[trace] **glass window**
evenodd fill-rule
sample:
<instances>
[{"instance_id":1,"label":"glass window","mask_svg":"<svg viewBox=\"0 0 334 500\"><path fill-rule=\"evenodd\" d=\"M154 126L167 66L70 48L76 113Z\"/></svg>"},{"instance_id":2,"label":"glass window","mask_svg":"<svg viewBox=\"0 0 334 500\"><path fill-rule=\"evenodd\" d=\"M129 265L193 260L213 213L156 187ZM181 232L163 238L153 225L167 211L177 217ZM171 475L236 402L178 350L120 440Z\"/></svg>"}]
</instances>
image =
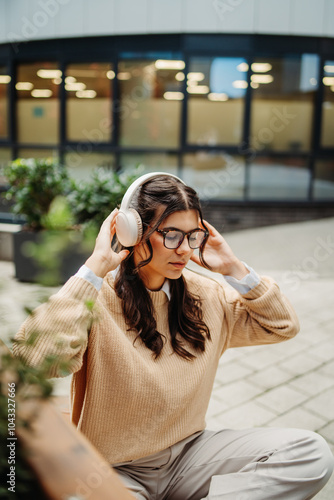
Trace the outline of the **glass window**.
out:
<instances>
[{"instance_id":1,"label":"glass window","mask_svg":"<svg viewBox=\"0 0 334 500\"><path fill-rule=\"evenodd\" d=\"M217 153L201 151L192 154L188 154L183 157L183 177L185 182L196 190L202 200L217 199L243 199L244 195L245 177L245 163L243 158L238 156L233 156L226 153Z\"/></svg>"},{"instance_id":2,"label":"glass window","mask_svg":"<svg viewBox=\"0 0 334 500\"><path fill-rule=\"evenodd\" d=\"M66 111L67 139L73 141L100 142L110 141L112 128L112 106L111 102L112 92L112 81L115 77L115 73L111 64L105 63L85 63L83 64L72 64L68 66L66 70L65 85L67 101L66 102Z\"/></svg>"},{"instance_id":3,"label":"glass window","mask_svg":"<svg viewBox=\"0 0 334 500\"><path fill-rule=\"evenodd\" d=\"M173 148L179 145L181 111L181 103L183 98L182 89L182 82L177 77L185 66L184 62L180 60L170 60L159 59L155 60L125 60L119 63L118 73L117 77L119 82L120 100L118 107L120 134L120 142L122 146L164 147Z\"/></svg>"},{"instance_id":4,"label":"glass window","mask_svg":"<svg viewBox=\"0 0 334 500\"><path fill-rule=\"evenodd\" d=\"M8 137L8 100L9 102L8 92L9 84L12 78L8 74L6 67L0 66L0 138L3 139Z\"/></svg>"},{"instance_id":5,"label":"glass window","mask_svg":"<svg viewBox=\"0 0 334 500\"><path fill-rule=\"evenodd\" d=\"M249 167L249 198L259 200L283 200L292 199L296 200L300 199L305 200L308 196L308 192L311 175L306 160L295 158L288 158L278 159L267 157L256 157Z\"/></svg>"},{"instance_id":6,"label":"glass window","mask_svg":"<svg viewBox=\"0 0 334 500\"><path fill-rule=\"evenodd\" d=\"M61 82L61 73L56 63L35 62L37 63L22 64L18 66L16 87L17 97L17 110L18 140L23 143L47 144L58 143L59 137L59 85Z\"/></svg>"},{"instance_id":7,"label":"glass window","mask_svg":"<svg viewBox=\"0 0 334 500\"><path fill-rule=\"evenodd\" d=\"M165 172L173 174L178 176L178 158L176 155L168 154L157 154L144 153L140 154L122 154L120 160L120 165L123 170L132 170L139 167L139 173L161 172Z\"/></svg>"},{"instance_id":8,"label":"glass window","mask_svg":"<svg viewBox=\"0 0 334 500\"><path fill-rule=\"evenodd\" d=\"M231 145L236 145L242 142L245 97L247 86L247 77L248 65L244 59L238 58L222 58L197 58L190 61L187 77L188 107L188 143L202 145L209 145L213 146L218 144Z\"/></svg>"},{"instance_id":9,"label":"glass window","mask_svg":"<svg viewBox=\"0 0 334 500\"><path fill-rule=\"evenodd\" d=\"M11 150L8 148L0 148L0 187L8 184L3 174L3 170L6 165L11 161ZM0 194L0 198L1 200L1 196Z\"/></svg>"},{"instance_id":10,"label":"glass window","mask_svg":"<svg viewBox=\"0 0 334 500\"><path fill-rule=\"evenodd\" d=\"M313 185L313 195L315 199L334 199L334 160L319 160L316 162L315 169Z\"/></svg>"},{"instance_id":11,"label":"glass window","mask_svg":"<svg viewBox=\"0 0 334 500\"><path fill-rule=\"evenodd\" d=\"M8 148L0 148L0 214L5 213L7 214L11 212L11 207L13 203L12 201L6 200L4 194L7 190L8 186L8 183L3 171L4 167L11 161L11 150Z\"/></svg>"},{"instance_id":12,"label":"glass window","mask_svg":"<svg viewBox=\"0 0 334 500\"><path fill-rule=\"evenodd\" d=\"M48 149L26 148L20 148L18 152L18 158L52 158L56 159L59 157L58 150L56 149Z\"/></svg>"},{"instance_id":13,"label":"glass window","mask_svg":"<svg viewBox=\"0 0 334 500\"><path fill-rule=\"evenodd\" d=\"M326 61L324 68L324 75L323 79L324 89L324 93L322 111L321 145L324 147L334 147L334 61Z\"/></svg>"},{"instance_id":14,"label":"glass window","mask_svg":"<svg viewBox=\"0 0 334 500\"><path fill-rule=\"evenodd\" d=\"M319 59L316 55L305 54L301 57L269 58L256 59L251 66L252 73L251 77L252 97L250 143L255 150L289 151L297 152L310 150L311 146L312 127L315 95L319 84L317 80Z\"/></svg>"},{"instance_id":15,"label":"glass window","mask_svg":"<svg viewBox=\"0 0 334 500\"><path fill-rule=\"evenodd\" d=\"M97 152L93 151L87 152L86 148L82 148L79 146L71 148L67 148L67 152L65 156L65 163L71 176L77 180L87 180L95 169L101 167L108 169L115 169L115 162L114 155L108 152Z\"/></svg>"}]
</instances>

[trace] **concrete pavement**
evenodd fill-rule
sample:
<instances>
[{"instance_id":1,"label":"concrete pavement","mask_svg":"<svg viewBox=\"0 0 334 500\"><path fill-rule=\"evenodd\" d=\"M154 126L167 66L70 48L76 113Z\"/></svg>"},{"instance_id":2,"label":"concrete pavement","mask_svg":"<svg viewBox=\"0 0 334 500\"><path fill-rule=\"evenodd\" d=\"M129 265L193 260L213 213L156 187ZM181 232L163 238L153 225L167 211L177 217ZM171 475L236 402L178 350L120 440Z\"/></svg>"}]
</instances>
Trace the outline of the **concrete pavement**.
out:
<instances>
[{"instance_id":1,"label":"concrete pavement","mask_svg":"<svg viewBox=\"0 0 334 500\"><path fill-rule=\"evenodd\" d=\"M271 426L300 427L314 430L324 436L334 452L334 218L291 224L242 231L225 235L226 239L238 257L245 261L260 274L269 275L275 278L296 309L301 323L301 331L293 340L277 345L231 349L224 354L220 363L207 416L208 427L215 429L226 427L241 428L253 426ZM0 302L1 338L8 341L25 317L24 306L34 307L56 289L42 289L37 285L16 282L12 263L0 262ZM55 382L55 391L61 404L68 398L69 378ZM334 496L334 474L326 487L316 496L317 500L332 500Z\"/></svg>"}]
</instances>

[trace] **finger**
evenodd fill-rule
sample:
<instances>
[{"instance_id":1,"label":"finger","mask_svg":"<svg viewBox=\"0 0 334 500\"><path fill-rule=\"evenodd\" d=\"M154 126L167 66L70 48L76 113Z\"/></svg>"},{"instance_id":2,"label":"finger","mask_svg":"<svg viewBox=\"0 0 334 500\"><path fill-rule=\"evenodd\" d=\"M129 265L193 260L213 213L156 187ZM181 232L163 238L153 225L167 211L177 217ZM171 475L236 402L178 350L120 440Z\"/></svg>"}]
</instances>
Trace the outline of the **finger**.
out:
<instances>
[{"instance_id":1,"label":"finger","mask_svg":"<svg viewBox=\"0 0 334 500\"><path fill-rule=\"evenodd\" d=\"M106 228L108 231L113 220L116 217L118 210L117 208L113 210L103 222L100 227L100 233L104 231Z\"/></svg>"},{"instance_id":2,"label":"finger","mask_svg":"<svg viewBox=\"0 0 334 500\"><path fill-rule=\"evenodd\" d=\"M102 225L109 225L115 220L118 213L118 209L116 207L108 216L104 221Z\"/></svg>"},{"instance_id":3,"label":"finger","mask_svg":"<svg viewBox=\"0 0 334 500\"><path fill-rule=\"evenodd\" d=\"M110 228L111 234L113 237L116 231L116 222L114 219L111 223Z\"/></svg>"},{"instance_id":4,"label":"finger","mask_svg":"<svg viewBox=\"0 0 334 500\"><path fill-rule=\"evenodd\" d=\"M128 250L123 250L121 251L117 254L120 259L120 263L122 261L129 255L130 251Z\"/></svg>"},{"instance_id":5,"label":"finger","mask_svg":"<svg viewBox=\"0 0 334 500\"><path fill-rule=\"evenodd\" d=\"M218 233L218 232L215 228L215 227L211 225L208 221L204 220L203 221L205 225L206 225L209 230L210 234L214 234L213 235Z\"/></svg>"}]
</instances>

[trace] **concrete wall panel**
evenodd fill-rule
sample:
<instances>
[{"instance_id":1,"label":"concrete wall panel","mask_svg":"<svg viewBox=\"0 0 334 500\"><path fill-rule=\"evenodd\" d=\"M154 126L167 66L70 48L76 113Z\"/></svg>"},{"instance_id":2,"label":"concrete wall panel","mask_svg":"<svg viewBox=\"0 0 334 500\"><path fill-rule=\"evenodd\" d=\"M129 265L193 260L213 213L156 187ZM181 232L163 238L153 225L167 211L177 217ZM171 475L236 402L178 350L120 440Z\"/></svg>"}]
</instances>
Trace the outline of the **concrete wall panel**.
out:
<instances>
[{"instance_id":1,"label":"concrete wall panel","mask_svg":"<svg viewBox=\"0 0 334 500\"><path fill-rule=\"evenodd\" d=\"M255 0L223 0L215 2L215 6L218 20L218 31L221 33L250 33L254 32L255 4Z\"/></svg>"},{"instance_id":2,"label":"concrete wall panel","mask_svg":"<svg viewBox=\"0 0 334 500\"><path fill-rule=\"evenodd\" d=\"M179 0L149 0L148 7L148 32L153 33L176 33L182 32L184 18L183 14L184 10L184 2Z\"/></svg>"},{"instance_id":3,"label":"concrete wall panel","mask_svg":"<svg viewBox=\"0 0 334 500\"><path fill-rule=\"evenodd\" d=\"M121 0L123 1L116 0L115 5L115 34L134 34L147 33L148 29L148 0Z\"/></svg>"},{"instance_id":4,"label":"concrete wall panel","mask_svg":"<svg viewBox=\"0 0 334 500\"><path fill-rule=\"evenodd\" d=\"M107 35L115 33L115 27L116 23L115 18L115 0L108 0L108 3L104 0L95 0L88 3L85 17L84 18L84 30L85 34L90 35Z\"/></svg>"},{"instance_id":5,"label":"concrete wall panel","mask_svg":"<svg viewBox=\"0 0 334 500\"><path fill-rule=\"evenodd\" d=\"M324 36L333 37L334 37L334 1L332 0L325 0L325 10L324 31Z\"/></svg>"},{"instance_id":6,"label":"concrete wall panel","mask_svg":"<svg viewBox=\"0 0 334 500\"><path fill-rule=\"evenodd\" d=\"M185 16L183 30L185 32L218 32L218 15L216 6L217 0L183 0L185 4Z\"/></svg>"},{"instance_id":7,"label":"concrete wall panel","mask_svg":"<svg viewBox=\"0 0 334 500\"><path fill-rule=\"evenodd\" d=\"M311 34L315 36L322 36L324 33L325 7L325 0L295 0L292 2L291 23L291 34L300 35L306 35Z\"/></svg>"},{"instance_id":8,"label":"concrete wall panel","mask_svg":"<svg viewBox=\"0 0 334 500\"><path fill-rule=\"evenodd\" d=\"M168 0L4 0L0 0L0 43L11 41L26 41L30 39L44 39L60 37L76 37L93 35L157 33L245 33L321 36L334 37L334 0Z\"/></svg>"},{"instance_id":9,"label":"concrete wall panel","mask_svg":"<svg viewBox=\"0 0 334 500\"><path fill-rule=\"evenodd\" d=\"M59 14L56 19L57 27L57 33L62 37L79 37L84 35L84 19L87 15L87 6L89 2L86 0L56 0L61 4Z\"/></svg>"},{"instance_id":10,"label":"concrete wall panel","mask_svg":"<svg viewBox=\"0 0 334 500\"><path fill-rule=\"evenodd\" d=\"M291 0L280 0L278 3L277 0L256 0L255 13L255 30L257 33L274 34L282 34L286 35L290 34L290 29L291 11L292 5Z\"/></svg>"}]
</instances>

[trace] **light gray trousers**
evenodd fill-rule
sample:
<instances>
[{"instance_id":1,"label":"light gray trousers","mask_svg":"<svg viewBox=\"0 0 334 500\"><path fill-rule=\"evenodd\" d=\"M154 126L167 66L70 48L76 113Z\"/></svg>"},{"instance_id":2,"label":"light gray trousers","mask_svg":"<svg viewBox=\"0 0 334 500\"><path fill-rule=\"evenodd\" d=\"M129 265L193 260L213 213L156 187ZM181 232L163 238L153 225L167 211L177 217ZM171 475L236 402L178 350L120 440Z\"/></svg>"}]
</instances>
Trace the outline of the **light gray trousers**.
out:
<instances>
[{"instance_id":1,"label":"light gray trousers","mask_svg":"<svg viewBox=\"0 0 334 500\"><path fill-rule=\"evenodd\" d=\"M228 429L217 432L206 430L196 434L156 454L140 459L114 466L122 481L137 499L144 500L303 500L311 499L322 489L332 474L334 462L333 456L325 440L319 435L311 431L296 429L262 428L243 430L232 430Z\"/></svg>"}]
</instances>

